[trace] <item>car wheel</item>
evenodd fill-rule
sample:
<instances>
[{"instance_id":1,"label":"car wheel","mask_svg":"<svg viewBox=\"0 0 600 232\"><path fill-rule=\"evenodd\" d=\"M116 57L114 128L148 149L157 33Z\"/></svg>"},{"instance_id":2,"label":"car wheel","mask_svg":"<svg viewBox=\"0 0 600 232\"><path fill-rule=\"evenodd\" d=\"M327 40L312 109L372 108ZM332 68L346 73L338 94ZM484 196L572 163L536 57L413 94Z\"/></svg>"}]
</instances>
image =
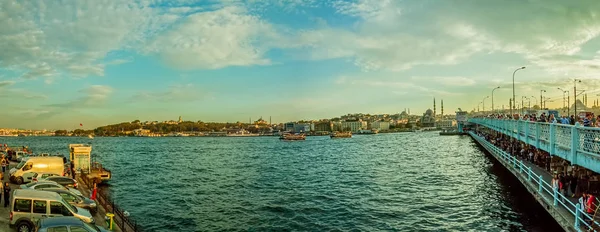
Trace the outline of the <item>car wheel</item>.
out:
<instances>
[{"instance_id":1,"label":"car wheel","mask_svg":"<svg viewBox=\"0 0 600 232\"><path fill-rule=\"evenodd\" d=\"M21 222L20 222L17 227L17 231L20 232L30 232L32 231L32 227L30 223L25 221Z\"/></svg>"},{"instance_id":2,"label":"car wheel","mask_svg":"<svg viewBox=\"0 0 600 232\"><path fill-rule=\"evenodd\" d=\"M23 184L23 178L21 177L17 177L16 180L16 184L20 184L19 185Z\"/></svg>"}]
</instances>

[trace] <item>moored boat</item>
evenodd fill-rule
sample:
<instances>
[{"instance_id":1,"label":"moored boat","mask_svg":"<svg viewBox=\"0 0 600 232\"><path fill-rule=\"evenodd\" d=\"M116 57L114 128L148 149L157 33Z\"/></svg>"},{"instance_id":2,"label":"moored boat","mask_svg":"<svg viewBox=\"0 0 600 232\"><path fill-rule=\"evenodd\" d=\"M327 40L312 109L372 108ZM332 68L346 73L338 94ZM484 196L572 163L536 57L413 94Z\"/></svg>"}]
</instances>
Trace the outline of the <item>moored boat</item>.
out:
<instances>
[{"instance_id":1,"label":"moored boat","mask_svg":"<svg viewBox=\"0 0 600 232\"><path fill-rule=\"evenodd\" d=\"M352 133L349 131L347 132L332 132L330 136L332 138L350 138L352 137Z\"/></svg>"},{"instance_id":2,"label":"moored boat","mask_svg":"<svg viewBox=\"0 0 600 232\"><path fill-rule=\"evenodd\" d=\"M306 139L306 135L304 134L284 134L278 139L286 141L291 141L304 140Z\"/></svg>"}]
</instances>

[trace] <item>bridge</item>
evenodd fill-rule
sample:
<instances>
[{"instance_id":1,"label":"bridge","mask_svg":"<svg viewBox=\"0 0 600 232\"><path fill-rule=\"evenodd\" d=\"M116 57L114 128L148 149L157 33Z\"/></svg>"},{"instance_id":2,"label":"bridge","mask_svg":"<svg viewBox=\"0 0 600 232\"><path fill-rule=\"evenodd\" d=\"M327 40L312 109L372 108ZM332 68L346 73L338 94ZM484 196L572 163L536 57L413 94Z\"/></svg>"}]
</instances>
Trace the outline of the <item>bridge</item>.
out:
<instances>
[{"instance_id":1,"label":"bridge","mask_svg":"<svg viewBox=\"0 0 600 232\"><path fill-rule=\"evenodd\" d=\"M588 127L583 127L577 123L576 125L569 125L506 119L484 118L469 118L468 122L475 125L479 128L486 128L547 152L552 156L559 157L575 165L588 169L596 173L600 173L600 128ZM590 216L583 212L582 207L576 199L561 194L549 184L552 177L546 170L519 158L505 151L491 143L477 133L472 131L468 133L484 148L519 179L534 197L566 231L598 230L600 224L595 216Z\"/></svg>"}]
</instances>

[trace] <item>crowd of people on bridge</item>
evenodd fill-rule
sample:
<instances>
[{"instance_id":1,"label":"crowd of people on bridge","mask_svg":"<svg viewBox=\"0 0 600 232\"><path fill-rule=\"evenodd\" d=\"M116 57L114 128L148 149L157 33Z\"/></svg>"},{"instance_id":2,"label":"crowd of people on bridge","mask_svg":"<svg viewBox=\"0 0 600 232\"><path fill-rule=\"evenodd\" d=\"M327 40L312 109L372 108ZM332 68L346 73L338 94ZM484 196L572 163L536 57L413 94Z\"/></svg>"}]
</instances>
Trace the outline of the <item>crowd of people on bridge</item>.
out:
<instances>
[{"instance_id":1,"label":"crowd of people on bridge","mask_svg":"<svg viewBox=\"0 0 600 232\"><path fill-rule=\"evenodd\" d=\"M600 185L597 179L598 175L582 167L576 166L571 166L569 162L558 157L552 156L547 152L503 134L486 128L479 128L476 132L477 134L504 151L524 161L537 166L553 176L551 183L552 187L557 189L562 195L577 199L582 206L582 211L592 214L596 211L597 201L595 196L600 195Z\"/></svg>"},{"instance_id":2,"label":"crowd of people on bridge","mask_svg":"<svg viewBox=\"0 0 600 232\"><path fill-rule=\"evenodd\" d=\"M512 115L508 114L493 114L481 116L473 116L476 118L483 118L506 119L521 120L525 121L540 122L553 123L573 125L577 122L581 125L585 127L600 127L600 115L596 116L592 113L582 117L576 119L574 115L569 116L567 115L559 116L557 117L553 114L546 115L546 113L543 113L538 116L534 113L535 114L522 114L524 115L516 114Z\"/></svg>"}]
</instances>

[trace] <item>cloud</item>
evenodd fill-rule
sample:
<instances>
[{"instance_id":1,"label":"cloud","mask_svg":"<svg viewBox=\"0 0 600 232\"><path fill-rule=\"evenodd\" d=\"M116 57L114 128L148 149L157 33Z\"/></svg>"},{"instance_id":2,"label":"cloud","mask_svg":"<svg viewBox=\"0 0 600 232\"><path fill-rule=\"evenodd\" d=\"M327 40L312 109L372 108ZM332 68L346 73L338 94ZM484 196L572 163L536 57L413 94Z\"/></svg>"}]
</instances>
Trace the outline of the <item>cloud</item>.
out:
<instances>
[{"instance_id":1,"label":"cloud","mask_svg":"<svg viewBox=\"0 0 600 232\"><path fill-rule=\"evenodd\" d=\"M131 102L147 101L160 102L192 102L206 99L209 95L209 93L205 92L191 84L176 84L170 86L163 91L154 92L143 91L136 94L131 98Z\"/></svg>"},{"instance_id":2,"label":"cloud","mask_svg":"<svg viewBox=\"0 0 600 232\"><path fill-rule=\"evenodd\" d=\"M3 87L10 86L16 83L14 82L16 81L0 81L0 88Z\"/></svg>"},{"instance_id":3,"label":"cloud","mask_svg":"<svg viewBox=\"0 0 600 232\"><path fill-rule=\"evenodd\" d=\"M472 86L476 84L475 80L465 77L454 77L450 76L446 77L442 76L438 77L428 77L422 76L424 77L418 76L420 77L411 77L411 80L415 80L422 81L431 82L444 85L447 86Z\"/></svg>"},{"instance_id":4,"label":"cloud","mask_svg":"<svg viewBox=\"0 0 600 232\"><path fill-rule=\"evenodd\" d=\"M149 36L153 35L173 18L167 15L158 15L156 10L143 1L130 2L125 0L105 1L57 1L7 0L0 2L0 21L4 22L0 30L0 68L4 68L22 73L22 77L26 79L45 78L55 77L61 75L81 77L92 75L100 76L104 75L104 66L101 61L110 51L134 49Z\"/></svg>"},{"instance_id":5,"label":"cloud","mask_svg":"<svg viewBox=\"0 0 600 232\"><path fill-rule=\"evenodd\" d=\"M89 87L78 91L84 95L74 100L62 103L50 104L43 106L52 109L77 109L95 107L100 107L104 105L109 97L114 91L113 87L102 85L93 85Z\"/></svg>"},{"instance_id":6,"label":"cloud","mask_svg":"<svg viewBox=\"0 0 600 232\"><path fill-rule=\"evenodd\" d=\"M260 45L268 43L269 35L274 35L275 31L270 25L259 18L248 14L242 7L227 7L214 11L197 13L189 16L183 22L164 34L159 36L146 48L146 52L158 54L169 65L182 69L215 69L232 66L266 65L271 61L263 57L268 48Z\"/></svg>"},{"instance_id":7,"label":"cloud","mask_svg":"<svg viewBox=\"0 0 600 232\"><path fill-rule=\"evenodd\" d=\"M384 89L388 89L392 93L397 95L428 96L454 96L463 95L463 93L458 92L454 92L427 87L423 85L420 85L413 81L403 81L393 80L393 78L385 77L375 77L367 78L355 77L351 78L343 76L343 77L338 78L335 82L340 85L348 85L361 88L365 88L374 87Z\"/></svg>"}]
</instances>

